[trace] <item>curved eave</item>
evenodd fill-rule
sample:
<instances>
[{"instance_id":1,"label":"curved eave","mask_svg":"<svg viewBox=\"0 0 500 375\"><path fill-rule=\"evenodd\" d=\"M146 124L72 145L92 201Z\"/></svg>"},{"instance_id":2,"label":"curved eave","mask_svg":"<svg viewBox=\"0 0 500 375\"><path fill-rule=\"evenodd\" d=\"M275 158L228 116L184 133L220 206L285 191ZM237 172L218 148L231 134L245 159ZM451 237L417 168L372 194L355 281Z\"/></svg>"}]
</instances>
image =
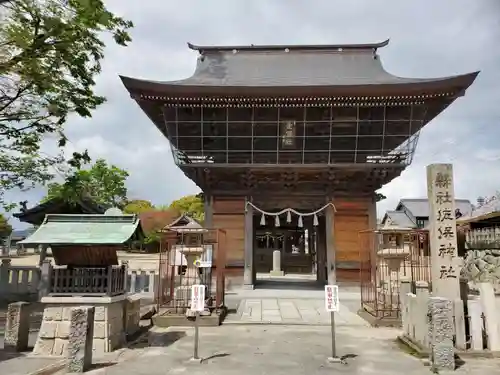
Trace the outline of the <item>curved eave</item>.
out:
<instances>
[{"instance_id":1,"label":"curved eave","mask_svg":"<svg viewBox=\"0 0 500 375\"><path fill-rule=\"evenodd\" d=\"M443 78L423 80L407 81L399 83L381 84L318 86L216 86L187 84L182 81L168 82L152 81L120 76L121 80L131 96L137 99L141 97L154 96L164 98L169 97L173 98L186 97L215 96L243 96L247 97L270 96L298 97L303 96L337 96L342 97L351 96L376 96L437 94L441 93L452 94L456 96L462 96L467 88L474 82L479 72L466 74Z\"/></svg>"},{"instance_id":2,"label":"curved eave","mask_svg":"<svg viewBox=\"0 0 500 375\"><path fill-rule=\"evenodd\" d=\"M193 44L188 42L187 45L192 50L198 51L201 53L211 51L230 51L234 50L245 51L274 51L287 49L292 50L298 50L303 51L307 50L314 51L342 49L345 50L352 49L350 50L369 49L376 49L388 46L390 39L383 40L385 41L375 43L355 44L312 45L258 45L212 46L202 46Z\"/></svg>"}]
</instances>

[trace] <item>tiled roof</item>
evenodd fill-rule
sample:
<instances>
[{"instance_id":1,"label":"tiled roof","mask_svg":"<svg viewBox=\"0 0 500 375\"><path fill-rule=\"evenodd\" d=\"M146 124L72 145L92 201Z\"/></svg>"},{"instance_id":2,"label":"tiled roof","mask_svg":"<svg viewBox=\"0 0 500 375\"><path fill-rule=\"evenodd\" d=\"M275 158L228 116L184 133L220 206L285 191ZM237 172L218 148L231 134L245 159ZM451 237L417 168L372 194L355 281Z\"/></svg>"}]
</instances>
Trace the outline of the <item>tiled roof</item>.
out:
<instances>
[{"instance_id":1,"label":"tiled roof","mask_svg":"<svg viewBox=\"0 0 500 375\"><path fill-rule=\"evenodd\" d=\"M429 203L428 199L401 199L398 205L403 205L411 212L413 216L418 217L429 217ZM455 205L456 209L459 209L463 216L470 215L473 206L469 200L455 199Z\"/></svg>"},{"instance_id":2,"label":"tiled roof","mask_svg":"<svg viewBox=\"0 0 500 375\"><path fill-rule=\"evenodd\" d=\"M399 228L415 228L417 223L413 223L411 219L407 216L405 212L399 211L388 211L386 214L388 218L389 218L391 222L391 226L396 226Z\"/></svg>"},{"instance_id":3,"label":"tiled roof","mask_svg":"<svg viewBox=\"0 0 500 375\"><path fill-rule=\"evenodd\" d=\"M21 221L35 225L39 225L45 220L45 215L52 214L103 214L107 208L101 205L88 198L81 198L78 202L70 203L61 198L54 198L18 213L14 213L13 216Z\"/></svg>"},{"instance_id":4,"label":"tiled roof","mask_svg":"<svg viewBox=\"0 0 500 375\"><path fill-rule=\"evenodd\" d=\"M197 50L200 54L194 74L189 78L173 81L151 81L121 76L122 81L130 92L145 90L151 92L161 91L161 85L174 86L195 87L199 86L212 87L307 87L349 86L400 85L427 84L465 89L474 81L477 73L438 78L403 78L388 73L383 67L379 57L376 53L377 47L383 47L387 42L374 44L354 45L304 45L211 47L199 47L189 44L190 48Z\"/></svg>"},{"instance_id":5,"label":"tiled roof","mask_svg":"<svg viewBox=\"0 0 500 375\"><path fill-rule=\"evenodd\" d=\"M500 212L500 197L495 195L488 200L483 204L475 209L468 215L464 215L461 220L471 221L469 220L479 219L488 215L492 214L496 212Z\"/></svg>"},{"instance_id":6,"label":"tiled roof","mask_svg":"<svg viewBox=\"0 0 500 375\"><path fill-rule=\"evenodd\" d=\"M78 215L47 215L41 226L29 237L19 242L20 244L39 245L37 244L58 245L96 245L100 244L113 245L124 244L136 234L142 234L139 220L136 215L122 215L118 216L104 215Z\"/></svg>"}]
</instances>

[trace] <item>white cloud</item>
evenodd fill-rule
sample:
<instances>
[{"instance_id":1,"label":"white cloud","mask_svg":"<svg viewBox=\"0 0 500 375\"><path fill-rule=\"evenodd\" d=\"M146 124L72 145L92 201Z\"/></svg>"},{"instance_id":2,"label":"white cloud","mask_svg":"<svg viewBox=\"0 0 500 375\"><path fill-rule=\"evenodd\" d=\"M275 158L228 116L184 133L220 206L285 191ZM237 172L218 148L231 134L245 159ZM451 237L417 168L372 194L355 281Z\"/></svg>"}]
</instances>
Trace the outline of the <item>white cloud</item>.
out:
<instances>
[{"instance_id":1,"label":"white cloud","mask_svg":"<svg viewBox=\"0 0 500 375\"><path fill-rule=\"evenodd\" d=\"M188 41L199 44L245 44L354 43L373 42L391 38L391 45L379 51L384 67L395 75L411 77L427 77L453 75L478 70L482 72L465 97L458 100L422 131L413 165L380 191L389 198L379 204L379 215L386 209L393 208L401 197L424 197L426 192L425 165L436 162L454 162L456 197L473 199L477 196L493 193L500 186L500 170L497 166L500 153L498 124L500 120L500 52L497 47L500 36L500 4L495 0L453 0L404 2L396 0L354 0L346 1L320 0L305 2L301 0L255 0L246 2L230 0L187 0L183 1L163 0L133 1L110 0L105 4L124 17L134 21L133 41L128 48L117 47L109 40L102 74L98 80L97 91L108 98L108 102L96 111L91 119L72 118L67 130L71 141L69 148L81 149L88 148L93 158L103 157L130 172L129 189L133 197L149 199L159 204L165 204L185 194L196 192L196 188L174 164L166 140L129 96L119 79L119 74L156 80L169 80L185 78L193 73L197 55L185 46ZM43 194L43 188L22 196L34 204Z\"/></svg>"}]
</instances>

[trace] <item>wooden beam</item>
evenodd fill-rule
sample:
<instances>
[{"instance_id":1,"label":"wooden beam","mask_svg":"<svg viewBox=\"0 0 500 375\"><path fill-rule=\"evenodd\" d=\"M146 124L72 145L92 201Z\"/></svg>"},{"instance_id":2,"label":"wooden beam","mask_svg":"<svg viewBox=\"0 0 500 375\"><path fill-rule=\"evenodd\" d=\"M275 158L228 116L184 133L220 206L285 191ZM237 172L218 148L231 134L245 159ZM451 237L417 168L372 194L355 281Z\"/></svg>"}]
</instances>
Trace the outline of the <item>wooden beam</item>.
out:
<instances>
[{"instance_id":1,"label":"wooden beam","mask_svg":"<svg viewBox=\"0 0 500 375\"><path fill-rule=\"evenodd\" d=\"M334 236L334 211L333 207L329 206L326 209L325 219L326 239L327 268L327 276L328 284L331 285L336 284L336 262ZM331 202L331 197L326 197L326 203Z\"/></svg>"},{"instance_id":2,"label":"wooden beam","mask_svg":"<svg viewBox=\"0 0 500 375\"><path fill-rule=\"evenodd\" d=\"M253 164L237 163L194 163L190 164L183 164L180 168L200 168L219 169L219 168L232 170L239 169L246 169L251 168L254 170L283 169L284 170L292 168L295 169L307 169L312 170L317 169L322 170L326 168L338 169L342 170L345 169L354 170L375 169L379 168L388 169L402 169L406 168L406 164L400 163L383 164L381 163L345 163L333 164L319 163L299 164L271 163L261 164L257 163Z\"/></svg>"},{"instance_id":3,"label":"wooden beam","mask_svg":"<svg viewBox=\"0 0 500 375\"><path fill-rule=\"evenodd\" d=\"M204 210L205 214L204 221L204 227L209 228L213 228L213 196L210 194L205 194L204 199L205 197L204 206Z\"/></svg>"}]
</instances>

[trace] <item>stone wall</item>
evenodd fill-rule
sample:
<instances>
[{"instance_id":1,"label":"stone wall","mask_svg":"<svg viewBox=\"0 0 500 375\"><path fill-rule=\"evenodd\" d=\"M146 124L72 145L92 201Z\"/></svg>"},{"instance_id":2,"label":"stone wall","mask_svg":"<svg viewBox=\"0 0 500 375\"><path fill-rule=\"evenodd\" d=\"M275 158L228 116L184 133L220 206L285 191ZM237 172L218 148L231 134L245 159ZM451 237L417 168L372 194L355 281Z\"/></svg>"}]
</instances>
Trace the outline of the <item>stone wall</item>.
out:
<instances>
[{"instance_id":1,"label":"stone wall","mask_svg":"<svg viewBox=\"0 0 500 375\"><path fill-rule=\"evenodd\" d=\"M95 310L93 336L93 347L94 353L103 353L112 351L122 346L125 340L125 296L111 297L97 297L93 298L83 297L44 297L41 302L45 304L42 323L34 350L34 354L60 356L66 356L67 350L71 312L71 308L85 306L94 306Z\"/></svg>"},{"instance_id":2,"label":"stone wall","mask_svg":"<svg viewBox=\"0 0 500 375\"><path fill-rule=\"evenodd\" d=\"M127 335L132 335L137 332L139 328L140 316L140 303L141 301L140 296L129 296L124 302L125 331Z\"/></svg>"}]
</instances>

